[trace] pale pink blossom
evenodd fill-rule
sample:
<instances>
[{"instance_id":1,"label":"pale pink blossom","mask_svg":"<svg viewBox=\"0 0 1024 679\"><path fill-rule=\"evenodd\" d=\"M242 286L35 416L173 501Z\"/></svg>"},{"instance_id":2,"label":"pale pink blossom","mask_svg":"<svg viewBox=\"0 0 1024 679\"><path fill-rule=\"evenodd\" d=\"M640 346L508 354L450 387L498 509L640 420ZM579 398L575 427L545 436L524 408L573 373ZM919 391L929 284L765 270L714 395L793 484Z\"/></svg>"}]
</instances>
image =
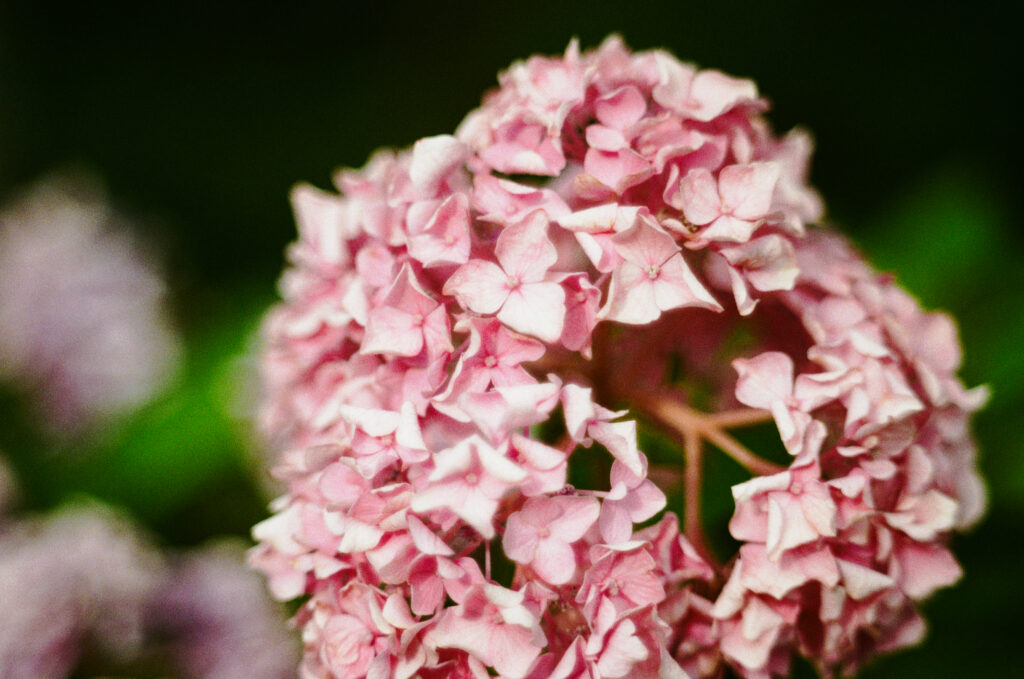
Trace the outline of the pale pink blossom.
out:
<instances>
[{"instance_id":1,"label":"pale pink blossom","mask_svg":"<svg viewBox=\"0 0 1024 679\"><path fill-rule=\"evenodd\" d=\"M547 342L556 341L562 332L565 310L565 292L557 283L546 280L546 274L557 259L557 251L547 236L548 222L544 212L534 212L523 221L507 227L499 236L495 250L498 264L482 260L471 260L461 267L448 279L443 292L454 297L469 310L482 314L497 314L497 318L514 330L537 337Z\"/></svg>"},{"instance_id":2,"label":"pale pink blossom","mask_svg":"<svg viewBox=\"0 0 1024 679\"><path fill-rule=\"evenodd\" d=\"M692 169L681 181L681 199L683 213L691 224L705 227L697 236L703 240L718 240L746 242L768 214L772 201L772 195L780 173L778 166L772 163L759 162L742 165L731 165L722 169L717 179L705 168Z\"/></svg>"},{"instance_id":3,"label":"pale pink blossom","mask_svg":"<svg viewBox=\"0 0 1024 679\"><path fill-rule=\"evenodd\" d=\"M563 585L574 579L576 559L571 545L581 539L597 520L601 505L593 497L559 496L552 498L530 498L520 511L509 516L502 542L505 553L512 560L530 567L543 579L553 585Z\"/></svg>"},{"instance_id":4,"label":"pale pink blossom","mask_svg":"<svg viewBox=\"0 0 1024 679\"><path fill-rule=\"evenodd\" d=\"M611 489L602 504L599 525L602 537L609 543L613 544L627 541L631 535L633 524L645 521L655 515L664 508L666 501L665 495L653 482L646 478L647 470L646 460L642 460L641 474L636 474L618 461L613 463L611 471Z\"/></svg>"},{"instance_id":5,"label":"pale pink blossom","mask_svg":"<svg viewBox=\"0 0 1024 679\"><path fill-rule=\"evenodd\" d=\"M494 536L493 517L500 500L511 484L526 479L526 472L505 456L503 449L496 449L480 438L466 440L436 455L434 468L427 480L431 484L417 493L412 503L412 509L417 512L427 512L438 509L445 509L454 513L487 538Z\"/></svg>"},{"instance_id":6,"label":"pale pink blossom","mask_svg":"<svg viewBox=\"0 0 1024 679\"><path fill-rule=\"evenodd\" d=\"M668 234L640 218L631 228L619 234L613 239L615 249L624 262L613 273L607 306L601 312L603 318L631 324L646 324L655 320L664 312L680 307L695 306L716 310L722 309L718 303L697 279L684 260L679 247Z\"/></svg>"},{"instance_id":7,"label":"pale pink blossom","mask_svg":"<svg viewBox=\"0 0 1024 679\"><path fill-rule=\"evenodd\" d=\"M434 301L419 285L410 269L406 267L388 292L381 305L369 313L367 318L366 331L361 349L363 353L380 353L401 356L417 356L425 347L429 356L433 356L452 349L449 337L448 316L443 306Z\"/></svg>"}]
</instances>

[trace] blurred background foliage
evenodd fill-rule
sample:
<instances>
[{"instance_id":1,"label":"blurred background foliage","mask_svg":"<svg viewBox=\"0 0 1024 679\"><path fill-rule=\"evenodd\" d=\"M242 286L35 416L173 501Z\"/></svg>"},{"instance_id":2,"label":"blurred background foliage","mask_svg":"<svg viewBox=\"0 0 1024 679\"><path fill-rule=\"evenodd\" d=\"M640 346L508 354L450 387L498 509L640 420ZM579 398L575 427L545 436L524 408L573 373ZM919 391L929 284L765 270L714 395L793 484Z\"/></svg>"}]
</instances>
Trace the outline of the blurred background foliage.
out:
<instances>
[{"instance_id":1,"label":"blurred background foliage","mask_svg":"<svg viewBox=\"0 0 1024 679\"><path fill-rule=\"evenodd\" d=\"M573 35L590 48L615 31L635 49L666 47L683 59L754 79L773 103L772 121L779 132L800 124L818 140L812 179L828 202L830 219L843 227L881 270L892 271L927 307L948 309L960 322L966 357L962 375L969 385L988 383L995 396L975 422L991 498L988 518L974 533L956 539L966 579L925 606L932 634L921 648L879 661L864 674L870 677L939 677L982 672L1014 676L1024 664L1016 623L1024 601L1018 570L1024 561L1024 459L1019 433L1024 401L1024 238L1015 218L1020 212L1018 109L1009 99L1021 77L1014 21L997 4L756 2L702 3L654 0L638 2L392 3L65 3L0 1L0 201L53 168L83 168L106 181L113 204L133 216L166 265L176 318L186 337L187 364L179 379L150 405L84 441L57 443L40 437L19 395L7 384L0 393L0 448L11 455L22 482L23 506L42 509L84 492L126 507L169 544L194 544L214 534L245 534L263 514L268 492L245 421L237 416L252 392L244 359L264 309L273 301L284 247L295 233L286 194L297 180L329 187L332 169L360 165L377 146L406 146L421 136L451 132L509 62L536 53L560 53Z\"/></svg>"}]
</instances>

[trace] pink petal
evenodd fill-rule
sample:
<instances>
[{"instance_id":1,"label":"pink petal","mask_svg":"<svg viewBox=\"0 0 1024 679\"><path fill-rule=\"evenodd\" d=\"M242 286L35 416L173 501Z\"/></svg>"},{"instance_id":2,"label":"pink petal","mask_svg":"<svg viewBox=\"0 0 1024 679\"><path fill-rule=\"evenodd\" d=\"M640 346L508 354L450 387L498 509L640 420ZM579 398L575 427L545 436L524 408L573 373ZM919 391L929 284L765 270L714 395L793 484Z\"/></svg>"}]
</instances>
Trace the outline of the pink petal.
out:
<instances>
[{"instance_id":1,"label":"pink petal","mask_svg":"<svg viewBox=\"0 0 1024 679\"><path fill-rule=\"evenodd\" d=\"M741 578L743 585L752 591L767 594L780 600L791 591L810 581L816 581L828 587L834 587L839 581L839 571L835 558L827 548L811 548L795 550L783 554L779 561L773 561L768 558L763 546L755 543L749 543L740 548Z\"/></svg>"},{"instance_id":2,"label":"pink petal","mask_svg":"<svg viewBox=\"0 0 1024 679\"><path fill-rule=\"evenodd\" d=\"M584 162L585 172L602 184L620 193L629 187L640 183L655 172L648 160L631 149L626 148L615 151L604 151L591 147L586 154Z\"/></svg>"},{"instance_id":3,"label":"pink petal","mask_svg":"<svg viewBox=\"0 0 1024 679\"><path fill-rule=\"evenodd\" d=\"M346 207L341 197L327 193L307 184L298 184L292 190L290 196L300 238L314 246L317 254L327 262L338 265L349 265L350 255L345 243L347 239L356 236L346 217Z\"/></svg>"},{"instance_id":4,"label":"pink petal","mask_svg":"<svg viewBox=\"0 0 1024 679\"><path fill-rule=\"evenodd\" d=\"M727 267L731 288L737 309L741 316L746 316L752 313L759 301L752 298L748 287L744 278L741 273L732 267Z\"/></svg>"},{"instance_id":5,"label":"pink petal","mask_svg":"<svg viewBox=\"0 0 1024 679\"><path fill-rule=\"evenodd\" d=\"M614 679L627 676L637 663L647 658L648 650L641 640L636 636L636 626L629 618L619 623L605 642L605 647L596 666L603 678Z\"/></svg>"},{"instance_id":6,"label":"pink petal","mask_svg":"<svg viewBox=\"0 0 1024 679\"><path fill-rule=\"evenodd\" d=\"M937 545L909 543L896 550L896 559L899 565L899 573L896 577L905 593L913 599L920 600L926 598L939 588L952 585L962 577L963 571L947 548Z\"/></svg>"},{"instance_id":7,"label":"pink petal","mask_svg":"<svg viewBox=\"0 0 1024 679\"><path fill-rule=\"evenodd\" d=\"M655 52L655 61L658 71L658 84L652 89L652 98L659 104L676 112L684 112L685 106L696 71L692 65L681 63L670 55L664 52Z\"/></svg>"},{"instance_id":8,"label":"pink petal","mask_svg":"<svg viewBox=\"0 0 1024 679\"><path fill-rule=\"evenodd\" d=\"M497 258L507 275L516 279L519 283L535 282L543 279L547 271L558 259L557 250L548 237L548 218L544 211L538 210L531 213L522 221L505 228L498 237L495 250Z\"/></svg>"},{"instance_id":9,"label":"pink petal","mask_svg":"<svg viewBox=\"0 0 1024 679\"><path fill-rule=\"evenodd\" d=\"M382 437L394 433L399 426L400 414L393 411L378 409L365 408L347 405L341 405L338 412L345 421L358 427L371 437Z\"/></svg>"},{"instance_id":10,"label":"pink petal","mask_svg":"<svg viewBox=\"0 0 1024 679\"><path fill-rule=\"evenodd\" d=\"M593 439L599 442L607 448L614 458L623 464L630 472L639 477L645 473L644 463L637 447L637 426L634 420L619 422L596 422L590 425L588 432Z\"/></svg>"},{"instance_id":11,"label":"pink petal","mask_svg":"<svg viewBox=\"0 0 1024 679\"><path fill-rule=\"evenodd\" d=\"M587 145L593 148L604 151L613 152L629 146L629 142L619 130L601 125L591 125L587 127L585 134Z\"/></svg>"},{"instance_id":12,"label":"pink petal","mask_svg":"<svg viewBox=\"0 0 1024 679\"><path fill-rule=\"evenodd\" d=\"M411 603L412 611L417 615L430 615L434 613L443 601L444 595L444 588L442 580L437 574L431 571L414 572L410 575L411 595Z\"/></svg>"},{"instance_id":13,"label":"pink petal","mask_svg":"<svg viewBox=\"0 0 1024 679\"><path fill-rule=\"evenodd\" d=\"M791 358L780 352L765 352L751 359L735 359L732 364L738 375L736 390L736 398L743 404L756 408L771 409L774 402L788 402L792 394L794 365Z\"/></svg>"},{"instance_id":14,"label":"pink petal","mask_svg":"<svg viewBox=\"0 0 1024 679\"><path fill-rule=\"evenodd\" d=\"M455 271L445 284L443 294L454 296L462 306L476 313L485 314L493 314L501 307L508 295L508 275L496 264L483 260L475 259L468 262Z\"/></svg>"},{"instance_id":15,"label":"pink petal","mask_svg":"<svg viewBox=\"0 0 1024 679\"><path fill-rule=\"evenodd\" d=\"M780 493L771 497L768 502L768 526L766 540L766 552L769 559L777 561L785 550L815 541L820 535L803 514L800 504L795 498L786 494Z\"/></svg>"},{"instance_id":16,"label":"pink petal","mask_svg":"<svg viewBox=\"0 0 1024 679\"><path fill-rule=\"evenodd\" d=\"M613 239L616 251L624 259L644 268L661 266L680 250L673 237L646 219L638 219L629 229L615 235Z\"/></svg>"},{"instance_id":17,"label":"pink petal","mask_svg":"<svg viewBox=\"0 0 1024 679\"><path fill-rule=\"evenodd\" d=\"M793 288L799 273L792 241L776 234L757 238L741 245L724 247L720 251L733 266L742 268L747 278L756 289L762 291L789 290Z\"/></svg>"},{"instance_id":18,"label":"pink petal","mask_svg":"<svg viewBox=\"0 0 1024 679\"><path fill-rule=\"evenodd\" d=\"M434 556L451 556L455 554L448 545L413 514L408 514L407 519L409 533L417 549L424 554Z\"/></svg>"},{"instance_id":19,"label":"pink petal","mask_svg":"<svg viewBox=\"0 0 1024 679\"><path fill-rule=\"evenodd\" d=\"M463 193L455 193L440 205L427 223L422 232L410 235L408 243L409 254L427 267L449 264L462 264L468 261L470 253L470 219L468 201Z\"/></svg>"},{"instance_id":20,"label":"pink petal","mask_svg":"<svg viewBox=\"0 0 1024 679\"><path fill-rule=\"evenodd\" d=\"M750 239L758 224L754 222L727 215L719 217L706 229L699 234L699 240L704 241L711 241L744 242Z\"/></svg>"},{"instance_id":21,"label":"pink petal","mask_svg":"<svg viewBox=\"0 0 1024 679\"><path fill-rule=\"evenodd\" d=\"M628 324L643 325L651 322L660 317L661 311L655 300L654 291L646 269L631 262L626 262L617 268L612 276L607 304L599 311L599 318Z\"/></svg>"},{"instance_id":22,"label":"pink petal","mask_svg":"<svg viewBox=\"0 0 1024 679\"><path fill-rule=\"evenodd\" d=\"M560 397L563 409L567 432L576 441L584 441L586 437L586 430L590 421L597 418L597 412L596 407L592 400L592 388L584 387L574 383L564 385Z\"/></svg>"},{"instance_id":23,"label":"pink petal","mask_svg":"<svg viewBox=\"0 0 1024 679\"><path fill-rule=\"evenodd\" d=\"M864 566L840 559L837 560L842 578L844 587L851 597L856 600L863 599L883 590L891 587L895 584L893 579L887 575Z\"/></svg>"},{"instance_id":24,"label":"pink petal","mask_svg":"<svg viewBox=\"0 0 1024 679\"><path fill-rule=\"evenodd\" d=\"M721 170L719 177L719 191L722 203L722 211L741 219L754 220L764 217L769 211L775 186L779 177L779 165L773 162L756 162L744 165L730 165Z\"/></svg>"},{"instance_id":25,"label":"pink petal","mask_svg":"<svg viewBox=\"0 0 1024 679\"><path fill-rule=\"evenodd\" d=\"M509 516L506 526L506 531L502 538L502 547L507 557L516 562L524 564L530 564L536 556L539 539L536 527L525 522L521 512L515 512Z\"/></svg>"},{"instance_id":26,"label":"pink petal","mask_svg":"<svg viewBox=\"0 0 1024 679\"><path fill-rule=\"evenodd\" d=\"M388 354L400 356L416 356L423 349L423 334L417 318L412 314L390 307L381 307L372 310L369 314L366 331L360 351L365 354Z\"/></svg>"},{"instance_id":27,"label":"pink petal","mask_svg":"<svg viewBox=\"0 0 1024 679\"><path fill-rule=\"evenodd\" d=\"M435 193L440 183L445 177L462 164L468 152L462 143L450 135L439 135L418 140L414 145L409 171L410 180L422 194L429 197Z\"/></svg>"},{"instance_id":28,"label":"pink petal","mask_svg":"<svg viewBox=\"0 0 1024 679\"><path fill-rule=\"evenodd\" d=\"M691 83L688 101L690 115L701 121L709 121L741 103L757 99L757 86L750 80L733 78L715 70L704 70L697 73Z\"/></svg>"},{"instance_id":29,"label":"pink petal","mask_svg":"<svg viewBox=\"0 0 1024 679\"><path fill-rule=\"evenodd\" d=\"M567 295L567 306L562 335L560 341L570 351L580 351L586 358L590 358L590 344L593 331L596 326L601 294L600 290L590 282L585 273L569 276L562 283Z\"/></svg>"},{"instance_id":30,"label":"pink petal","mask_svg":"<svg viewBox=\"0 0 1024 679\"><path fill-rule=\"evenodd\" d=\"M575 232L596 233L619 232L626 230L634 224L641 208L634 206L624 206L617 203L609 203L573 212L559 219L558 222L562 227Z\"/></svg>"},{"instance_id":31,"label":"pink petal","mask_svg":"<svg viewBox=\"0 0 1024 679\"><path fill-rule=\"evenodd\" d=\"M565 291L558 283L526 283L511 291L496 318L514 330L537 337L546 342L556 342L562 334L565 314Z\"/></svg>"},{"instance_id":32,"label":"pink petal","mask_svg":"<svg viewBox=\"0 0 1024 679\"><path fill-rule=\"evenodd\" d=\"M650 480L646 479L635 488L630 490L623 502L628 511L631 521L638 523L651 518L665 507L667 500L663 492Z\"/></svg>"},{"instance_id":33,"label":"pink petal","mask_svg":"<svg viewBox=\"0 0 1024 679\"><path fill-rule=\"evenodd\" d=\"M428 360L434 360L453 351L449 322L449 315L447 310L443 305L439 305L427 315L422 324L421 330L426 348Z\"/></svg>"},{"instance_id":34,"label":"pink petal","mask_svg":"<svg viewBox=\"0 0 1024 679\"><path fill-rule=\"evenodd\" d=\"M626 85L600 97L595 103L595 113L598 120L603 125L620 130L624 130L632 126L642 118L646 110L646 103L644 97L634 85Z\"/></svg>"},{"instance_id":35,"label":"pink petal","mask_svg":"<svg viewBox=\"0 0 1024 679\"><path fill-rule=\"evenodd\" d=\"M630 518L628 511L617 502L605 500L602 505L599 521L600 534L606 544L615 544L627 542L632 537L633 523Z\"/></svg>"},{"instance_id":36,"label":"pink petal","mask_svg":"<svg viewBox=\"0 0 1024 679\"><path fill-rule=\"evenodd\" d=\"M547 525L553 535L568 543L574 542L582 538L597 520L600 512L600 504L594 497L578 496L565 496L554 498L554 500L560 508L563 514Z\"/></svg>"},{"instance_id":37,"label":"pink petal","mask_svg":"<svg viewBox=\"0 0 1024 679\"><path fill-rule=\"evenodd\" d=\"M685 307L698 307L722 312L722 307L699 281L685 262L681 254L677 254L664 263L660 268L657 276L653 281L652 286L655 305L662 311Z\"/></svg>"},{"instance_id":38,"label":"pink petal","mask_svg":"<svg viewBox=\"0 0 1024 679\"><path fill-rule=\"evenodd\" d=\"M576 559L572 547L567 543L557 539L550 539L540 541L535 557L532 561L531 566L538 575L550 584L555 585L561 585L571 581L576 569Z\"/></svg>"},{"instance_id":39,"label":"pink petal","mask_svg":"<svg viewBox=\"0 0 1024 679\"><path fill-rule=\"evenodd\" d=\"M710 171L705 168L701 167L690 170L682 180L680 184L684 215L689 222L696 225L703 225L708 224L718 218L722 210L717 184Z\"/></svg>"}]
</instances>

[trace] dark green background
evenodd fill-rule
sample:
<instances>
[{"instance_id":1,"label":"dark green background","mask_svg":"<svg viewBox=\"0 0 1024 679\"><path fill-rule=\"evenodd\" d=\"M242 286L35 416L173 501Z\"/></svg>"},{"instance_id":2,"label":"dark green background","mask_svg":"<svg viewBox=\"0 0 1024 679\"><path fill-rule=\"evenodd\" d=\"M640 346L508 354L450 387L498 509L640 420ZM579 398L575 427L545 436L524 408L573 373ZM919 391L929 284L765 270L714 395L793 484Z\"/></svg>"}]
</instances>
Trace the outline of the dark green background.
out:
<instances>
[{"instance_id":1,"label":"dark green background","mask_svg":"<svg viewBox=\"0 0 1024 679\"><path fill-rule=\"evenodd\" d=\"M170 543L191 543L217 532L242 532L263 510L245 460L244 431L223 406L231 381L228 367L270 299L293 228L286 194L301 179L326 187L334 167L360 166L377 146L406 146L421 136L451 131L510 61L536 53L559 53L574 34L589 48L616 31L634 48L667 47L683 59L755 79L773 103L772 119L780 132L799 123L818 139L812 179L826 198L831 219L843 225L880 268L893 271L930 307L948 308L960 319L967 357L963 373L968 384L989 383L996 396L976 423L992 500L986 523L955 542L968 576L925 606L934 630L924 647L878 662L865 674L875 677L1017 676L1024 664L1018 621L1023 607L1024 466L1018 432L1022 412L1024 244L1020 228L1018 105L1010 103L1022 80L1014 20L994 5L978 10L965 3L661 2L437 3L102 3L0 2L0 198L54 168L86 168L107 181L114 203L137 217L168 263L176 312L188 344L188 367L180 384L139 415L78 446L90 449L69 462L33 432L18 398L6 392L0 405L0 446L13 454L26 483L29 505L46 506L82 490L125 504Z\"/></svg>"}]
</instances>

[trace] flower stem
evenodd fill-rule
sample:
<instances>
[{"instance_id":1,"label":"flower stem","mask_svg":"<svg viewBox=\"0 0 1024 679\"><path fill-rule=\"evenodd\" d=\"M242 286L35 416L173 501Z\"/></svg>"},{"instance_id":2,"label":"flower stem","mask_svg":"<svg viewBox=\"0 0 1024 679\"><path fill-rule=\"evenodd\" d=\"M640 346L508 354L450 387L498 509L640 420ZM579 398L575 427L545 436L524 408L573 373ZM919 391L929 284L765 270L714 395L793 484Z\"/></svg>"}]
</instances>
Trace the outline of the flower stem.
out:
<instances>
[{"instance_id":1,"label":"flower stem","mask_svg":"<svg viewBox=\"0 0 1024 679\"><path fill-rule=\"evenodd\" d=\"M710 428L704 432L705 437L720 450L728 455L752 473L759 476L770 475L785 471L786 467L771 462L757 456L731 436L715 428Z\"/></svg>"},{"instance_id":2,"label":"flower stem","mask_svg":"<svg viewBox=\"0 0 1024 679\"><path fill-rule=\"evenodd\" d=\"M706 419L710 424L721 429L727 429L755 425L773 420L770 412L766 410L750 408L737 408L737 409L707 414Z\"/></svg>"},{"instance_id":3,"label":"flower stem","mask_svg":"<svg viewBox=\"0 0 1024 679\"><path fill-rule=\"evenodd\" d=\"M700 435L695 431L690 430L684 436L684 453L685 457L684 478L684 520L683 532L691 544L716 570L720 570L721 566L715 559L707 544L703 529L701 514L701 499L703 444Z\"/></svg>"}]
</instances>

